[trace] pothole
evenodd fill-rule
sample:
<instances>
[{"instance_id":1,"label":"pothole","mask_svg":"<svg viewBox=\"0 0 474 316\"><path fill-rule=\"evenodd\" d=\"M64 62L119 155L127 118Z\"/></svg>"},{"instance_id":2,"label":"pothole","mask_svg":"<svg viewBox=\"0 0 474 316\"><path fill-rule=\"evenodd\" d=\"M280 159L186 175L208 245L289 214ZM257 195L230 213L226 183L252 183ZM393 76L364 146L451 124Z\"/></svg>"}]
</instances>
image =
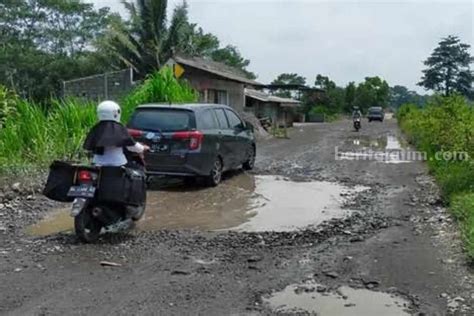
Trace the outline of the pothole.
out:
<instances>
[{"instance_id":1,"label":"pothole","mask_svg":"<svg viewBox=\"0 0 474 316\"><path fill-rule=\"evenodd\" d=\"M303 284L296 284L288 286L281 291L273 294L269 297L263 298L263 302L275 313L314 313L321 316L328 315L351 316L355 315L376 316L382 315L387 316L392 316L411 315L407 310L411 305L406 299L387 293L371 291L366 289L355 289L347 286L343 286L333 291L329 290L324 286L311 281Z\"/></svg>"},{"instance_id":2,"label":"pothole","mask_svg":"<svg viewBox=\"0 0 474 316\"><path fill-rule=\"evenodd\" d=\"M342 218L351 214L352 211L343 206L358 193L368 189L368 187L348 187L334 182L295 182L279 176L254 176L246 174L240 174L230 178L215 188L190 187L179 184L170 186L157 191L148 191L147 206L144 218L137 223L136 229L148 231L167 229L187 229L203 231L224 230L251 231L289 231L311 226L316 226L327 220L335 218ZM73 220L69 215L69 209L61 209L55 211L48 217L27 229L28 234L43 236L66 231L73 231Z\"/></svg>"},{"instance_id":3,"label":"pothole","mask_svg":"<svg viewBox=\"0 0 474 316\"><path fill-rule=\"evenodd\" d=\"M377 161L391 164L406 163L416 160L423 160L421 153L408 151L408 146L400 139L393 135L388 135L383 137L374 138L359 136L348 139L344 145L344 149L336 148L336 154L335 156L337 160L358 160Z\"/></svg>"}]
</instances>

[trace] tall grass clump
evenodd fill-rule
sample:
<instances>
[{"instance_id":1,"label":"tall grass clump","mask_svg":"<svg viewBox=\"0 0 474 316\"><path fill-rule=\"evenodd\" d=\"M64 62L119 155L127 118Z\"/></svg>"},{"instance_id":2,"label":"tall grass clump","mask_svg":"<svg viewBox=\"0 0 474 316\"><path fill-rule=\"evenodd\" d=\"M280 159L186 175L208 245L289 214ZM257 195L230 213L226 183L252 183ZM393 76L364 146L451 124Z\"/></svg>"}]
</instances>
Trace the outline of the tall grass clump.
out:
<instances>
[{"instance_id":1,"label":"tall grass clump","mask_svg":"<svg viewBox=\"0 0 474 316\"><path fill-rule=\"evenodd\" d=\"M97 103L76 99L52 100L47 104L41 106L16 97L12 92L0 87L0 175L15 173L19 171L29 171L46 167L55 159L66 160L79 160L85 157L82 148L83 141L89 131L97 121L96 111ZM197 93L186 84L176 79L169 68L165 68L148 77L145 81L121 101L123 115L122 120L127 121L136 106L140 104L156 102L192 102L197 100Z\"/></svg>"},{"instance_id":2,"label":"tall grass clump","mask_svg":"<svg viewBox=\"0 0 474 316\"><path fill-rule=\"evenodd\" d=\"M413 105L405 105L400 108L397 114L400 126L410 140L418 149L427 153L429 169L437 180L442 191L444 200L449 203L454 214L459 221L469 257L474 262L474 138L474 107L464 98L460 96L434 98L427 106L421 109Z\"/></svg>"},{"instance_id":3,"label":"tall grass clump","mask_svg":"<svg viewBox=\"0 0 474 316\"><path fill-rule=\"evenodd\" d=\"M17 95L11 91L10 91L5 87L0 85L0 129L1 129L5 122L6 118L13 114L15 111L16 105L18 101L19 100Z\"/></svg>"},{"instance_id":4,"label":"tall grass clump","mask_svg":"<svg viewBox=\"0 0 474 316\"><path fill-rule=\"evenodd\" d=\"M7 117L0 132L0 172L17 171L27 170L32 168L44 166L54 159L73 159L80 156L82 143L87 132L96 120L95 105L72 100L59 101L53 100L47 109L41 106L19 99L15 106L15 112Z\"/></svg>"},{"instance_id":5,"label":"tall grass clump","mask_svg":"<svg viewBox=\"0 0 474 316\"><path fill-rule=\"evenodd\" d=\"M124 99L122 103L123 113L123 120L127 121L137 105L150 103L177 103L196 102L198 98L197 92L186 83L179 80L174 77L172 69L169 67L165 67L160 70L152 74L145 79L144 82L128 95Z\"/></svg>"}]
</instances>

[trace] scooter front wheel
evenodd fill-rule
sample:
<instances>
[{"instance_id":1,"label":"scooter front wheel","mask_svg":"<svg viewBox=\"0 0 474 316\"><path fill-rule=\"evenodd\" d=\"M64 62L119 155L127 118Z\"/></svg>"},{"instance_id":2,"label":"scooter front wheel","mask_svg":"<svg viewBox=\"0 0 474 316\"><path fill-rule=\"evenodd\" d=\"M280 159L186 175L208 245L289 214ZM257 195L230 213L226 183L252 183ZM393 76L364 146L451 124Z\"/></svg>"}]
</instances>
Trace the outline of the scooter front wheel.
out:
<instances>
[{"instance_id":1,"label":"scooter front wheel","mask_svg":"<svg viewBox=\"0 0 474 316\"><path fill-rule=\"evenodd\" d=\"M95 242L99 238L100 232L102 228L102 224L93 216L90 208L86 208L79 213L74 219L75 232L77 237L83 242L90 243Z\"/></svg>"}]
</instances>

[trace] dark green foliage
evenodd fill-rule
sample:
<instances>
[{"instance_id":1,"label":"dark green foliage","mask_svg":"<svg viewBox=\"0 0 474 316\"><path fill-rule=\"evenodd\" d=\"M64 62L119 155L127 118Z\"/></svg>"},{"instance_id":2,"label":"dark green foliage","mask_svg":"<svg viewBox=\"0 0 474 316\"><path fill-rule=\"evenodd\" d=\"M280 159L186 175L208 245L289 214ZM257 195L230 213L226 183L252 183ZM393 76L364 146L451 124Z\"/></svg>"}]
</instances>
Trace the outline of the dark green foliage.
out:
<instances>
[{"instance_id":1,"label":"dark green foliage","mask_svg":"<svg viewBox=\"0 0 474 316\"><path fill-rule=\"evenodd\" d=\"M360 83L357 87L355 96L354 101L354 106L358 106L364 114L367 113L368 108L373 107L382 107L384 108L388 106L389 98L389 86L387 82L379 77L366 77L364 82Z\"/></svg>"},{"instance_id":2,"label":"dark green foliage","mask_svg":"<svg viewBox=\"0 0 474 316\"><path fill-rule=\"evenodd\" d=\"M295 73L281 73L276 79L271 82L272 85L303 85L303 87L306 83L306 79L303 77ZM282 97L290 98L292 97L291 92L289 89L279 89L275 90L275 95Z\"/></svg>"},{"instance_id":3,"label":"dark green foliage","mask_svg":"<svg viewBox=\"0 0 474 316\"><path fill-rule=\"evenodd\" d=\"M416 91L412 91L405 87L400 85L395 85L394 87L390 87L390 106L395 109L398 109L401 105L406 104L414 104L422 108L429 100L429 96L425 95L419 95Z\"/></svg>"},{"instance_id":4,"label":"dark green foliage","mask_svg":"<svg viewBox=\"0 0 474 316\"><path fill-rule=\"evenodd\" d=\"M214 50L210 55L213 60L219 62L225 63L227 65L243 71L248 78L253 79L257 78L255 74L247 70L246 69L251 62L247 59L243 58L237 48L237 47L230 45Z\"/></svg>"},{"instance_id":5,"label":"dark green foliage","mask_svg":"<svg viewBox=\"0 0 474 316\"><path fill-rule=\"evenodd\" d=\"M92 4L76 0L67 1L61 0L50 0L46 1L36 0L10 0L0 3L0 70L0 83L14 90L21 96L36 100L42 100L59 95L61 87L60 81L101 72L107 68L97 53L91 50L92 45L103 33L109 21L113 17L107 9L95 10Z\"/></svg>"},{"instance_id":6,"label":"dark green foliage","mask_svg":"<svg viewBox=\"0 0 474 316\"><path fill-rule=\"evenodd\" d=\"M473 73L470 69L470 65L473 61L473 57L469 54L470 45L462 43L458 37L454 36L449 36L442 39L432 53L424 63L427 67L423 72L423 76L418 84L427 89L444 93L445 97L456 92L467 97L474 98L472 83L474 79Z\"/></svg>"}]
</instances>

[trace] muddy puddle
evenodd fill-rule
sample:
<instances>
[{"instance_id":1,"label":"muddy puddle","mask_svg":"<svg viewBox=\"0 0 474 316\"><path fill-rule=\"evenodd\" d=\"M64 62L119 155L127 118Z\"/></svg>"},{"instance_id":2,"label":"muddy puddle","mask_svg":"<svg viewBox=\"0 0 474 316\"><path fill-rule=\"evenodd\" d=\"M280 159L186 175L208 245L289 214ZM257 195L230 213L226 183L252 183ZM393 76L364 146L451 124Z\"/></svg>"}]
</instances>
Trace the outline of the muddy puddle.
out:
<instances>
[{"instance_id":1,"label":"muddy puddle","mask_svg":"<svg viewBox=\"0 0 474 316\"><path fill-rule=\"evenodd\" d=\"M294 182L282 177L272 176L254 176L242 173L228 178L216 188L190 187L179 182L164 186L157 190L149 190L147 198L147 209L144 217L137 224L135 229L149 231L167 229L186 229L203 231L226 230L249 231L287 231L306 227L310 225L316 226L326 220L343 217L350 214L351 210L343 208L344 203L354 195L369 188L363 187L346 187L336 183L326 182ZM42 236L72 230L73 222L69 215L69 209L61 209L53 212L45 219L27 229L29 234Z\"/></svg>"},{"instance_id":2,"label":"muddy puddle","mask_svg":"<svg viewBox=\"0 0 474 316\"><path fill-rule=\"evenodd\" d=\"M355 136L348 139L345 143L343 148L336 148L336 158L339 160L371 160L394 164L401 163L406 163L417 159L417 157L411 157L412 155L419 154L410 152L406 143L394 135L389 135L381 137L375 138L360 136Z\"/></svg>"},{"instance_id":3,"label":"muddy puddle","mask_svg":"<svg viewBox=\"0 0 474 316\"><path fill-rule=\"evenodd\" d=\"M322 316L328 315L351 316L355 315L376 316L391 316L410 315L406 310L410 305L408 301L402 298L386 293L370 291L365 289L355 289L347 286L343 286L333 291L329 291L323 286L314 282L307 282L307 283L296 285L291 285L267 298L262 299L274 312L283 313L312 313Z\"/></svg>"}]
</instances>

